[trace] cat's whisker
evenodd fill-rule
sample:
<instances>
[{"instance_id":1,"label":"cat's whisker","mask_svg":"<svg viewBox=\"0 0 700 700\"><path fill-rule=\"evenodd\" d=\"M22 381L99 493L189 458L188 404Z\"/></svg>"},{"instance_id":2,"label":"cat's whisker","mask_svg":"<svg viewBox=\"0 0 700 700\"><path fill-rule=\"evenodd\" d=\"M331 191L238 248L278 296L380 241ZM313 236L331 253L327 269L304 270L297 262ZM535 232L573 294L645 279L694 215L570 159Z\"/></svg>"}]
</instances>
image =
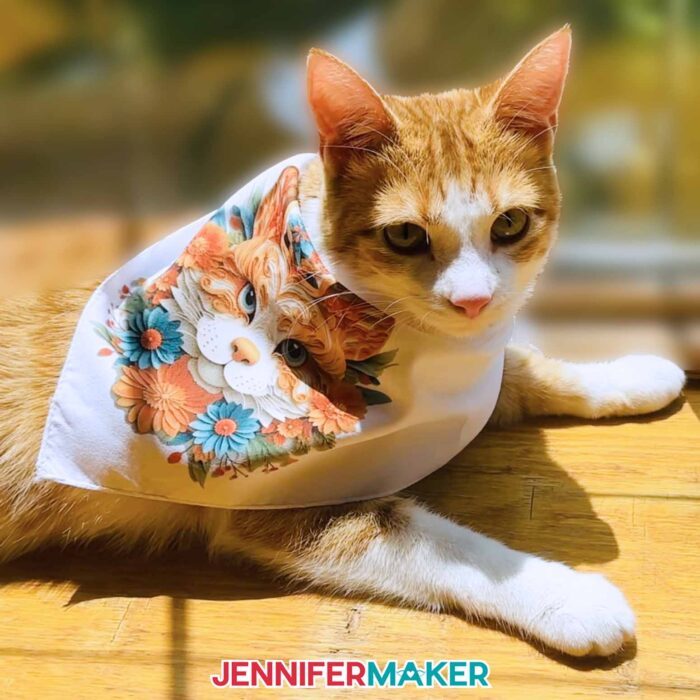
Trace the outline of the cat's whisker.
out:
<instances>
[{"instance_id":1,"label":"cat's whisker","mask_svg":"<svg viewBox=\"0 0 700 700\"><path fill-rule=\"evenodd\" d=\"M372 310L378 311L383 315L367 330L373 330L378 324L383 322L388 318L392 318L391 314L387 315L384 311L365 302L359 304L351 305L343 312L338 322L340 326L346 317L352 310L363 306L368 307ZM325 322L326 324L333 318L337 318L337 312L328 317ZM396 301L400 301L410 298L405 296L404 298ZM397 314L401 312L400 309Z\"/></svg>"},{"instance_id":2,"label":"cat's whisker","mask_svg":"<svg viewBox=\"0 0 700 700\"><path fill-rule=\"evenodd\" d=\"M339 325L343 322L346 316L352 311L364 307L370 310L379 310L372 305L366 302L362 302L362 303L351 305L346 309L343 310L338 321ZM338 318L339 312L334 312L329 315L325 321L326 325L331 319Z\"/></svg>"},{"instance_id":3,"label":"cat's whisker","mask_svg":"<svg viewBox=\"0 0 700 700\"><path fill-rule=\"evenodd\" d=\"M427 323L426 325L426 320L431 314L435 313L435 309L429 309L421 318L418 322L418 326L420 327L424 327L428 325Z\"/></svg>"},{"instance_id":4,"label":"cat's whisker","mask_svg":"<svg viewBox=\"0 0 700 700\"><path fill-rule=\"evenodd\" d=\"M303 306L300 316L294 319L285 339L287 340L291 339L293 331L303 322L301 317L308 318L313 307L318 305L326 300L343 296L347 296L356 297L356 293L347 290L320 297ZM373 309L376 308L373 304L357 297L360 302L359 304L351 304L349 308L356 308L363 305ZM370 292L365 295L368 296L373 295L387 297L388 295ZM323 324L313 327L320 330L327 323L329 319L325 319ZM331 318L338 314L334 313L329 317Z\"/></svg>"},{"instance_id":5,"label":"cat's whisker","mask_svg":"<svg viewBox=\"0 0 700 700\"><path fill-rule=\"evenodd\" d=\"M521 153L523 153L527 147L528 147L538 138L546 133L555 131L556 127L557 126L553 125L543 129L535 134L531 136L525 141L521 145L518 150Z\"/></svg>"},{"instance_id":6,"label":"cat's whisker","mask_svg":"<svg viewBox=\"0 0 700 700\"><path fill-rule=\"evenodd\" d=\"M330 299L347 295L354 296L358 296L353 292L346 289L345 291L323 296L319 298L314 300L309 304L305 306L305 310L311 309L312 307L316 306L325 301ZM382 296L386 297L389 296L384 294L378 293L370 293L365 293L365 297L374 294L378 296Z\"/></svg>"},{"instance_id":7,"label":"cat's whisker","mask_svg":"<svg viewBox=\"0 0 700 700\"><path fill-rule=\"evenodd\" d=\"M342 314L338 322L340 324L342 323L346 315L355 309L365 308L369 311L375 311L380 310L372 304L358 297L358 303L350 304L347 308L342 310ZM333 319L338 317L340 312L336 311L325 317L322 324L318 325L312 325L311 327L318 331L322 330ZM291 339L293 333L297 326L301 323L301 319L295 319L287 333L286 340ZM339 295L347 293L352 294L352 292L345 292L337 294ZM323 299L315 301L322 301Z\"/></svg>"},{"instance_id":8,"label":"cat's whisker","mask_svg":"<svg viewBox=\"0 0 700 700\"><path fill-rule=\"evenodd\" d=\"M390 308L396 304L409 299L412 297L409 295L406 296L402 297L395 300L388 304L383 311L387 313Z\"/></svg>"},{"instance_id":9,"label":"cat's whisker","mask_svg":"<svg viewBox=\"0 0 700 700\"><path fill-rule=\"evenodd\" d=\"M391 314L388 314L381 318L372 325L369 330L373 330L379 323L386 322L387 319L396 319L400 314L405 313L412 314L412 311L409 309L400 309L395 312Z\"/></svg>"},{"instance_id":10,"label":"cat's whisker","mask_svg":"<svg viewBox=\"0 0 700 700\"><path fill-rule=\"evenodd\" d=\"M547 165L549 166L543 166L526 170L525 169L524 174L544 170L554 170L556 166L552 165Z\"/></svg>"},{"instance_id":11,"label":"cat's whisker","mask_svg":"<svg viewBox=\"0 0 700 700\"><path fill-rule=\"evenodd\" d=\"M524 102L518 111L511 117L506 125L506 130L510 129L514 121L535 104L538 98L538 94L533 94L528 101Z\"/></svg>"}]
</instances>

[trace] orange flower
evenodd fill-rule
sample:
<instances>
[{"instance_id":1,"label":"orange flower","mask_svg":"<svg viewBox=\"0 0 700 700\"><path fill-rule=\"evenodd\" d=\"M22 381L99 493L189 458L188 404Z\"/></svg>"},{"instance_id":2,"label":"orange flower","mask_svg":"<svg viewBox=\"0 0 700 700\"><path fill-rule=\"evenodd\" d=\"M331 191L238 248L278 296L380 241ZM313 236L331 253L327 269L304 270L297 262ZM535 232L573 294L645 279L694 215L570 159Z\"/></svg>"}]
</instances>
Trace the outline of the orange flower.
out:
<instances>
[{"instance_id":1,"label":"orange flower","mask_svg":"<svg viewBox=\"0 0 700 700\"><path fill-rule=\"evenodd\" d=\"M191 241L177 262L185 268L196 268L203 271L211 271L215 266L217 262L226 252L228 248L228 240L225 232L215 224L207 222Z\"/></svg>"},{"instance_id":2,"label":"orange flower","mask_svg":"<svg viewBox=\"0 0 700 700\"><path fill-rule=\"evenodd\" d=\"M277 430L282 437L291 439L298 438L306 440L311 439L312 426L308 421L301 419L288 419L278 425Z\"/></svg>"},{"instance_id":3,"label":"orange flower","mask_svg":"<svg viewBox=\"0 0 700 700\"><path fill-rule=\"evenodd\" d=\"M359 419L363 418L366 413L366 405L362 396L358 389L352 385L345 383L338 383L332 387L328 398L319 392L313 391L310 399L311 409L308 417L312 424L320 430L323 434L351 432L356 428Z\"/></svg>"},{"instance_id":4,"label":"orange flower","mask_svg":"<svg viewBox=\"0 0 700 700\"><path fill-rule=\"evenodd\" d=\"M221 396L211 394L197 385L192 378L187 367L188 357L183 357L172 365L162 365L158 368L140 369L134 366L125 367L121 377L112 388L117 398L117 405L128 410L127 417L139 433L162 432L171 438L187 429L191 421L213 401L217 400Z\"/></svg>"},{"instance_id":5,"label":"orange flower","mask_svg":"<svg viewBox=\"0 0 700 700\"><path fill-rule=\"evenodd\" d=\"M278 430L280 423L274 419L267 427L262 428L261 433L266 436L266 439L271 443L278 446L284 445L286 438L279 433Z\"/></svg>"},{"instance_id":6,"label":"orange flower","mask_svg":"<svg viewBox=\"0 0 700 700\"><path fill-rule=\"evenodd\" d=\"M177 285L177 279L180 269L175 263L155 280L146 290L146 296L153 305L158 305L163 299L172 298L172 287Z\"/></svg>"}]
</instances>

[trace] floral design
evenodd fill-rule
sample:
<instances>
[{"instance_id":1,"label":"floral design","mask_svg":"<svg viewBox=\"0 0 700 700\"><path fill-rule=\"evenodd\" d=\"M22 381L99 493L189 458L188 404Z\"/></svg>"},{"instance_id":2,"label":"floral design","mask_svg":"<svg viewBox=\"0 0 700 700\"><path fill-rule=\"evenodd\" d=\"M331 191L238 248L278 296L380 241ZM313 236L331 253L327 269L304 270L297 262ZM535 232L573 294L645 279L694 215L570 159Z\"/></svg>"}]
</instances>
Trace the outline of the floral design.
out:
<instances>
[{"instance_id":1,"label":"floral design","mask_svg":"<svg viewBox=\"0 0 700 700\"><path fill-rule=\"evenodd\" d=\"M150 303L157 306L162 300L172 298L172 288L177 284L177 280L180 269L177 265L172 265L161 276L157 277L154 281L146 290L146 295Z\"/></svg>"},{"instance_id":2,"label":"floral design","mask_svg":"<svg viewBox=\"0 0 700 700\"><path fill-rule=\"evenodd\" d=\"M214 223L208 222L192 240L181 256L178 262L183 268L194 268L206 271L213 269L217 259L224 255L228 248L228 240L224 231Z\"/></svg>"},{"instance_id":3,"label":"floral design","mask_svg":"<svg viewBox=\"0 0 700 700\"><path fill-rule=\"evenodd\" d=\"M311 409L309 413L309 419L312 425L317 428L324 434L335 434L352 432L360 418L364 417L366 413L366 405L359 390L352 385L340 383L334 387L334 393L328 396L315 391L310 399Z\"/></svg>"},{"instance_id":4,"label":"floral design","mask_svg":"<svg viewBox=\"0 0 700 700\"><path fill-rule=\"evenodd\" d=\"M120 333L121 348L125 358L134 363L138 364L139 368L144 369L151 367L158 369L162 364L171 364L182 355L182 334L178 329L180 325L179 321L171 321L166 311L162 307L158 306L154 308L146 308L130 315L126 322L127 328Z\"/></svg>"},{"instance_id":5,"label":"floral design","mask_svg":"<svg viewBox=\"0 0 700 700\"><path fill-rule=\"evenodd\" d=\"M118 304L96 329L109 346L98 349L98 355L113 363L117 375L112 391L116 404L136 433L153 435L162 443L165 461L172 465L186 464L190 478L203 487L210 477L249 475L259 468L265 473L293 465L298 455L334 447L337 440L358 432L370 406L390 403L390 396L379 390L382 373L393 366L396 350L383 351L392 331L393 321L336 282L319 257L303 225L298 202L298 170L286 167L269 192L253 191L247 201L225 206L213 214L170 267L150 278L121 286ZM284 351L280 349L279 336L289 339ZM258 322L256 313L261 307L267 311Z\"/></svg>"},{"instance_id":6,"label":"floral design","mask_svg":"<svg viewBox=\"0 0 700 700\"><path fill-rule=\"evenodd\" d=\"M312 427L309 422L299 419L288 419L280 423L277 424L277 431L282 438L287 439L293 439L298 438L304 440L310 440L312 435Z\"/></svg>"},{"instance_id":7,"label":"floral design","mask_svg":"<svg viewBox=\"0 0 700 700\"><path fill-rule=\"evenodd\" d=\"M121 376L113 387L113 392L117 398L117 405L128 410L127 420L134 425L138 433L162 433L169 438L173 438L188 429L190 423L212 400L212 395L205 391L194 382L187 368L187 358L182 358L172 365L145 369L135 366L124 367Z\"/></svg>"},{"instance_id":8,"label":"floral design","mask_svg":"<svg viewBox=\"0 0 700 700\"><path fill-rule=\"evenodd\" d=\"M192 430L194 443L201 446L203 452L213 452L220 459L230 454L244 451L246 444L257 434L261 424L251 416L254 410L243 408L240 404L227 402L223 400L209 406L205 413L198 415L196 420L190 426Z\"/></svg>"}]
</instances>

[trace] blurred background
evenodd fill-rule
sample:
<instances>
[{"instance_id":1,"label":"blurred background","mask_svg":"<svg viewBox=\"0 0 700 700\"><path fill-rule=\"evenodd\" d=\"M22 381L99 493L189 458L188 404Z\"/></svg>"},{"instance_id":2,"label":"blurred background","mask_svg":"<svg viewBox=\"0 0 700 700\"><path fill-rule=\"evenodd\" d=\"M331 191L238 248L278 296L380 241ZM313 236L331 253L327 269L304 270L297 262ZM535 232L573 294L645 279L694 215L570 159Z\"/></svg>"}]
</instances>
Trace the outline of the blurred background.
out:
<instances>
[{"instance_id":1,"label":"blurred background","mask_svg":"<svg viewBox=\"0 0 700 700\"><path fill-rule=\"evenodd\" d=\"M134 251L218 204L251 174L292 153L315 149L316 143L304 97L304 56L310 45L326 48L350 63L385 92L409 93L480 84L503 74L536 42L567 21L574 27L574 56L560 120L557 159L565 203L559 244L532 303L524 335L546 351L573 359L604 357L623 352L656 351L678 359L687 369L700 370L700 81L700 0L430 0L179 1L175 0L0 0L0 291L2 295L73 284L103 277Z\"/></svg>"}]
</instances>

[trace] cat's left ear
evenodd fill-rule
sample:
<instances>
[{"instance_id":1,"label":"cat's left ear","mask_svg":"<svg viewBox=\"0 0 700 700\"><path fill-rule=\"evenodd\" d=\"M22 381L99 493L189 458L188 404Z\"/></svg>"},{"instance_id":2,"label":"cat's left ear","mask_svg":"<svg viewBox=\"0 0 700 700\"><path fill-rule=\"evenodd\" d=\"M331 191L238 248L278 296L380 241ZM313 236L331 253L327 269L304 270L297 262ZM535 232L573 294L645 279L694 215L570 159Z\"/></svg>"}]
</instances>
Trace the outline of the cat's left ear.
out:
<instances>
[{"instance_id":1,"label":"cat's left ear","mask_svg":"<svg viewBox=\"0 0 700 700\"><path fill-rule=\"evenodd\" d=\"M505 123L511 128L539 135L555 128L558 121L558 110L562 95L568 69L571 46L571 28L567 25L548 37L529 52L502 82L494 101L496 118Z\"/></svg>"},{"instance_id":2,"label":"cat's left ear","mask_svg":"<svg viewBox=\"0 0 700 700\"><path fill-rule=\"evenodd\" d=\"M394 133L394 121L380 95L354 70L334 56L318 49L312 49L307 59L307 87L309 103L315 119L320 139L320 152L325 164L343 165L354 155L377 150Z\"/></svg>"}]
</instances>

